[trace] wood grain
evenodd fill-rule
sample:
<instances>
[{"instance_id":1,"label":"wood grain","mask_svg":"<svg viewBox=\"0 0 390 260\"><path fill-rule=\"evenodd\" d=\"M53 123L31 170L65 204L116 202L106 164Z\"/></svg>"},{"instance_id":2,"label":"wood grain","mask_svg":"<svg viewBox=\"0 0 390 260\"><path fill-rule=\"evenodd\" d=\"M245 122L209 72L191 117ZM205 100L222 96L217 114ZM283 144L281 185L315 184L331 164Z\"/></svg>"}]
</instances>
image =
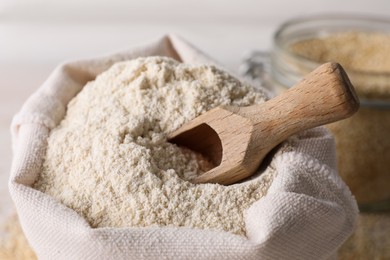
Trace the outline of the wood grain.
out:
<instances>
[{"instance_id":1,"label":"wood grain","mask_svg":"<svg viewBox=\"0 0 390 260\"><path fill-rule=\"evenodd\" d=\"M275 147L290 136L300 131L346 118L350 116L359 109L359 101L355 93L354 89L342 67L336 63L326 63L318 68L293 87L276 97L262 104L246 107L221 106L209 111L191 121L169 135L169 139L173 142L187 147L201 153L212 161L215 167L209 171L201 175L194 180L195 183L218 183L228 185L239 181L253 174L259 166L265 156Z\"/></svg>"}]
</instances>

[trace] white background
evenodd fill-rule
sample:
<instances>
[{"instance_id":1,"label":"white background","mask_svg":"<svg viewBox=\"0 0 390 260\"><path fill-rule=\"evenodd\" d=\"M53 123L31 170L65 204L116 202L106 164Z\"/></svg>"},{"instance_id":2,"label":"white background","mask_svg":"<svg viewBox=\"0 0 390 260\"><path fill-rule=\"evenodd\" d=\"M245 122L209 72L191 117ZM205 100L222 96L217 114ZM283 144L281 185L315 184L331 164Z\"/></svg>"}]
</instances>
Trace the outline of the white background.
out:
<instances>
[{"instance_id":1,"label":"white background","mask_svg":"<svg viewBox=\"0 0 390 260\"><path fill-rule=\"evenodd\" d=\"M244 53L249 50L255 49L268 50L272 43L272 36L277 27L286 20L304 15L311 15L323 13L335 13L370 14L376 16L390 16L390 1L382 0L344 0L304 0L290 1L274 0L270 1L252 0L231 1L227 0L163 0L159 1L145 0L129 0L125 1L115 0L51 0L0 0L0 216L7 207L9 199L5 189L12 157L10 145L9 125L12 117L24 101L45 79L57 64L65 60L98 55L132 47L151 41L167 33L177 33L190 42L233 70L237 68Z\"/></svg>"}]
</instances>

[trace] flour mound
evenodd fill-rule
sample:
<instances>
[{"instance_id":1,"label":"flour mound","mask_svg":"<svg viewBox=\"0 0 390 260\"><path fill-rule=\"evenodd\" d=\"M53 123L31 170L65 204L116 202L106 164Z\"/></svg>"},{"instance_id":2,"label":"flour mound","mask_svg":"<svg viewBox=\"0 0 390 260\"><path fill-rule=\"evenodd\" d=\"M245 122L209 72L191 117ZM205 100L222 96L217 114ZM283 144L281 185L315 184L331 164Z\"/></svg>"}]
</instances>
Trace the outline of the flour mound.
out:
<instances>
[{"instance_id":1,"label":"flour mound","mask_svg":"<svg viewBox=\"0 0 390 260\"><path fill-rule=\"evenodd\" d=\"M166 135L186 122L219 105L246 106L263 102L265 98L263 94L244 84L228 74L212 66L196 66L180 63L172 59L160 57L149 57L118 63L86 85L80 93L69 103L66 116L59 126L52 130L49 137L47 151L42 173L35 184L35 188L52 196L84 217L92 227L133 227L166 226L187 227L225 231L245 236L244 212L252 203L264 196L271 182L273 172L269 171L254 179L241 184L226 186L215 184L193 184L187 181L202 172L198 155L167 142Z\"/></svg>"}]
</instances>

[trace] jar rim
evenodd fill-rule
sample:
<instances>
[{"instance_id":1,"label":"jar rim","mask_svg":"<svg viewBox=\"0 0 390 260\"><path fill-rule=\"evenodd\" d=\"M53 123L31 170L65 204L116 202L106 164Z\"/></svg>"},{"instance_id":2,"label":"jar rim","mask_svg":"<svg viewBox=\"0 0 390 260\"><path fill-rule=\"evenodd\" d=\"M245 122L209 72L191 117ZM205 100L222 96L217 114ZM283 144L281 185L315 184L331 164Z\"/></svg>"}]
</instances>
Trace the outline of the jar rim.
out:
<instances>
[{"instance_id":1,"label":"jar rim","mask_svg":"<svg viewBox=\"0 0 390 260\"><path fill-rule=\"evenodd\" d=\"M275 35L277 35L279 31L282 31L284 27L290 26L295 24L299 24L316 21L325 20L334 20L353 21L353 20L362 22L366 21L382 23L386 24L390 24L390 19L389 17L381 16L375 16L363 14L340 13L320 13L322 14L308 15L302 16L290 19L281 24Z\"/></svg>"}]
</instances>

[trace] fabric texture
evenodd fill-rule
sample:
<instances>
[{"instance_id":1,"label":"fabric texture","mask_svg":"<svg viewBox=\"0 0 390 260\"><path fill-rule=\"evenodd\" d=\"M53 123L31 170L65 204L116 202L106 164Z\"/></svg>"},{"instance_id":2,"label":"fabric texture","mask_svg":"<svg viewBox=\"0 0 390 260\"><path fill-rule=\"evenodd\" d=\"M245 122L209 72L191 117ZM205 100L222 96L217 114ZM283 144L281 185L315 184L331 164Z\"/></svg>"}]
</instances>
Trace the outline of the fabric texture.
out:
<instances>
[{"instance_id":1,"label":"fabric texture","mask_svg":"<svg viewBox=\"0 0 390 260\"><path fill-rule=\"evenodd\" d=\"M91 228L87 222L74 211L61 204L51 197L31 188L42 168L49 133L65 116L67 104L82 88L85 84L110 67L113 63L143 56L168 56L187 63L202 64L216 64L213 60L177 36L170 35L146 46L95 59L66 62L57 67L47 80L27 101L13 120L11 128L14 155L9 184L9 189L17 209L21 224L26 236L40 259L248 259L327 259L333 256L340 245L346 240L353 230L358 211L356 203L348 188L337 175L334 140L325 128L320 127L303 132L292 139L292 149L282 153L275 153L269 165L278 171L266 196L253 204L245 214L247 237L221 232L180 227L148 228Z\"/></svg>"}]
</instances>

